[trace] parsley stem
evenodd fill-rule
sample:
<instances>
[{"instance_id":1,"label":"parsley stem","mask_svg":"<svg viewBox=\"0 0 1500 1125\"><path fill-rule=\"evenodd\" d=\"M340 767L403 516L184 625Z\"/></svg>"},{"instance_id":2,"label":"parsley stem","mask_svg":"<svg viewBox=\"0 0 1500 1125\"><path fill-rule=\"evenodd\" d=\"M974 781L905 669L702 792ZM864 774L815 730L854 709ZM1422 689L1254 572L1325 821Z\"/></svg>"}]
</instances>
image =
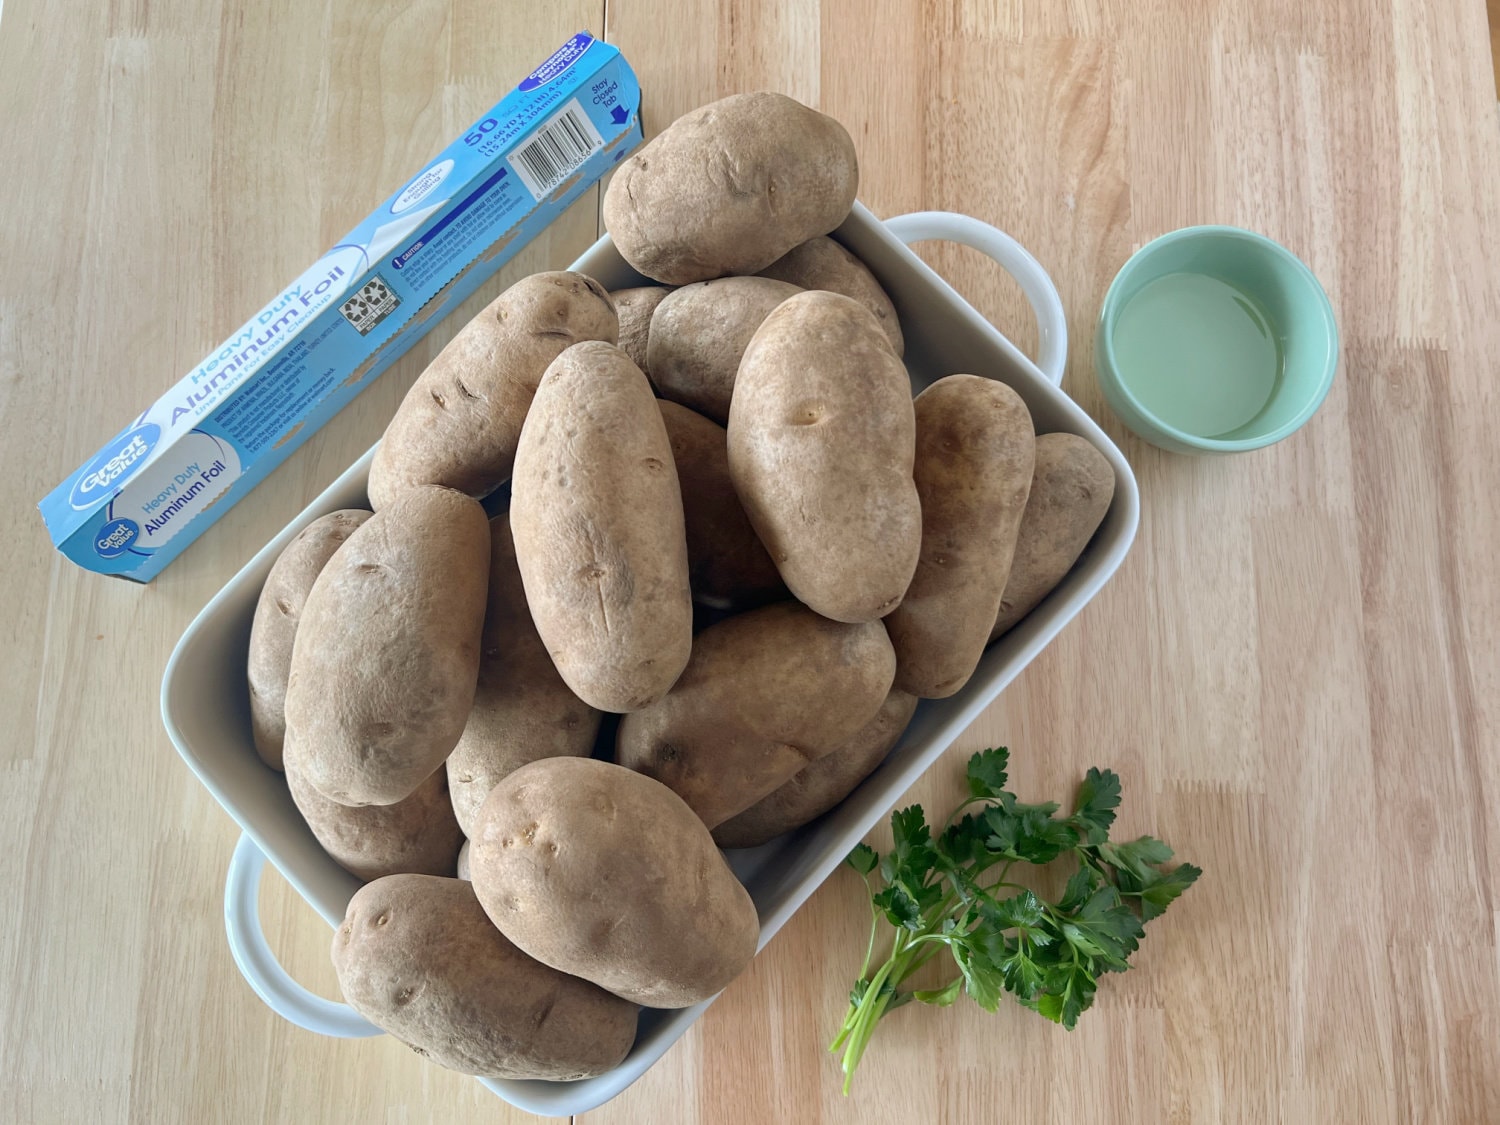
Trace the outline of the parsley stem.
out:
<instances>
[{"instance_id":1,"label":"parsley stem","mask_svg":"<svg viewBox=\"0 0 1500 1125\"><path fill-rule=\"evenodd\" d=\"M932 958L942 952L943 948L951 943L945 940L942 944L932 945L921 951L919 955L908 967L905 975L908 976L913 973Z\"/></svg>"},{"instance_id":2,"label":"parsley stem","mask_svg":"<svg viewBox=\"0 0 1500 1125\"><path fill-rule=\"evenodd\" d=\"M908 950L920 944L934 941L943 943L947 943L949 939L948 935L935 932L926 932L910 940L907 944Z\"/></svg>"},{"instance_id":3,"label":"parsley stem","mask_svg":"<svg viewBox=\"0 0 1500 1125\"><path fill-rule=\"evenodd\" d=\"M871 911L872 915L866 953L863 962L859 976L863 980L868 974L869 967L873 952L880 916L879 910L872 905Z\"/></svg>"},{"instance_id":4,"label":"parsley stem","mask_svg":"<svg viewBox=\"0 0 1500 1125\"><path fill-rule=\"evenodd\" d=\"M964 800L954 808L943 822L945 828L951 825L960 812L971 805L983 802L988 798L973 796Z\"/></svg>"},{"instance_id":5,"label":"parsley stem","mask_svg":"<svg viewBox=\"0 0 1500 1125\"><path fill-rule=\"evenodd\" d=\"M894 940L891 956L875 975L860 1002L855 1017L854 1027L842 1060L842 1068L846 1076L843 1089L846 1095L851 1087L853 1074L869 1042L874 1028L885 1008L887 999L883 991L903 947L903 934L898 931Z\"/></svg>"},{"instance_id":6,"label":"parsley stem","mask_svg":"<svg viewBox=\"0 0 1500 1125\"><path fill-rule=\"evenodd\" d=\"M872 905L872 916L866 952L859 976L860 981L866 979L872 957L880 916L879 910ZM839 1034L829 1046L829 1051L837 1051L853 1030L853 1016L860 1010L852 1005ZM868 892L870 887L868 877L863 878Z\"/></svg>"},{"instance_id":7,"label":"parsley stem","mask_svg":"<svg viewBox=\"0 0 1500 1125\"><path fill-rule=\"evenodd\" d=\"M985 892L989 892L1001 888L1025 892L1032 889L1024 885L1014 882L1004 881L1003 879L987 885L982 888Z\"/></svg>"}]
</instances>

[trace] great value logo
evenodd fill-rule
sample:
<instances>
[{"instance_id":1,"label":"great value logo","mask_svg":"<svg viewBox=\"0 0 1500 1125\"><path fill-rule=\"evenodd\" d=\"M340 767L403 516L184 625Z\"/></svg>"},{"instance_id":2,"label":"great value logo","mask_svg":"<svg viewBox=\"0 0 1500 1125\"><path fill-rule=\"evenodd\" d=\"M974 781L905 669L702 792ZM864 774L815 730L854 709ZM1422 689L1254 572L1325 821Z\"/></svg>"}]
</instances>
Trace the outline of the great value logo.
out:
<instances>
[{"instance_id":1,"label":"great value logo","mask_svg":"<svg viewBox=\"0 0 1500 1125\"><path fill-rule=\"evenodd\" d=\"M161 430L156 423L145 423L121 435L108 444L81 472L70 492L69 502L75 510L86 510L111 494L121 482L135 471L149 455L160 438Z\"/></svg>"},{"instance_id":2,"label":"great value logo","mask_svg":"<svg viewBox=\"0 0 1500 1125\"><path fill-rule=\"evenodd\" d=\"M139 536L139 527L134 521L121 518L106 523L95 537L94 546L96 553L107 559L112 559L122 555Z\"/></svg>"}]
</instances>

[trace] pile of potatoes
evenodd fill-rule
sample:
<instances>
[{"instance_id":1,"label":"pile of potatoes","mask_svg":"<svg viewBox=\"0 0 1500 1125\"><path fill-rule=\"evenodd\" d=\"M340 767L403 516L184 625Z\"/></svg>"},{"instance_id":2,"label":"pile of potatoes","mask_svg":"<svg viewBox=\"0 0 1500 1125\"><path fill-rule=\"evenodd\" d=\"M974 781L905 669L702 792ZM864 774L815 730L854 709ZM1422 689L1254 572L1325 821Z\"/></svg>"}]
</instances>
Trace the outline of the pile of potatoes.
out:
<instances>
[{"instance_id":1,"label":"pile of potatoes","mask_svg":"<svg viewBox=\"0 0 1500 1125\"><path fill-rule=\"evenodd\" d=\"M854 146L840 124L778 94L731 96L684 117L621 166L604 196L604 216L621 255L656 285L612 293L576 272L539 273L515 283L460 332L410 388L374 457L367 490L373 511L334 511L303 529L271 569L255 613L247 662L254 741L331 857L362 880L331 950L345 997L370 1020L438 1063L473 1075L574 1080L608 1071L631 1049L639 1007L681 1008L713 996L748 965L760 937L756 909L719 849L757 846L828 811L874 770L899 739L920 699L951 696L970 678L986 645L1031 610L1075 563L1110 505L1114 475L1100 452L1072 434L1035 435L1025 404L1007 385L970 373L947 374L913 399L896 309L867 267L828 235L848 216L858 183ZM509 508L490 519L479 501L510 481Z\"/></svg>"}]
</instances>

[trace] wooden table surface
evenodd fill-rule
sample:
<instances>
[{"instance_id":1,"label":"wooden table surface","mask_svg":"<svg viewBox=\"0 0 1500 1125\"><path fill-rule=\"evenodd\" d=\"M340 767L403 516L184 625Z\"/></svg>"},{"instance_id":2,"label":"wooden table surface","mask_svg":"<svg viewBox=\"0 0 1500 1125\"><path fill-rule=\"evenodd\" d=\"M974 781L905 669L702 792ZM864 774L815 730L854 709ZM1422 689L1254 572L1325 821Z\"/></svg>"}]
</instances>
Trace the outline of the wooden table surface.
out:
<instances>
[{"instance_id":1,"label":"wooden table surface","mask_svg":"<svg viewBox=\"0 0 1500 1125\"><path fill-rule=\"evenodd\" d=\"M1500 143L1483 0L1218 0L827 0L775 5L739 0L289 2L7 0L0 32L0 160L8 218L0 236L0 476L9 550L0 661L0 1119L55 1122L522 1121L475 1082L428 1065L391 1039L336 1043L293 1029L266 1010L234 971L219 904L235 827L178 759L160 725L156 693L169 649L192 616L248 556L376 438L411 380L459 324L518 275L564 265L597 236L597 198L583 201L146 588L87 575L52 553L33 503L578 27L622 46L645 88L647 130L729 91L778 88L841 118L861 149L862 199L881 215L937 207L975 214L1016 234L1053 273L1069 311L1073 349L1065 388L1118 440L1138 472L1145 510L1137 545L1116 579L914 790L915 799L946 802L972 749L1008 742L1024 793L1056 796L1096 762L1124 774L1127 830L1156 830L1207 871L1071 1035L1019 1009L905 1007L884 1025L848 1101L826 1051L861 951L865 907L855 878L833 877L681 1044L588 1122L1475 1122L1500 1120L1500 971L1494 930L1500 787L1500 520L1493 497L1500 480ZM1246 224L1291 246L1326 283L1343 329L1344 365L1325 407L1304 431L1271 450L1213 461L1165 455L1130 437L1104 405L1091 371L1091 324L1109 279L1136 246L1174 227L1206 222ZM297 977L334 996L326 926L273 875L262 908L271 939ZM1035 339L1017 289L973 252L934 246L929 259L1024 348Z\"/></svg>"}]
</instances>

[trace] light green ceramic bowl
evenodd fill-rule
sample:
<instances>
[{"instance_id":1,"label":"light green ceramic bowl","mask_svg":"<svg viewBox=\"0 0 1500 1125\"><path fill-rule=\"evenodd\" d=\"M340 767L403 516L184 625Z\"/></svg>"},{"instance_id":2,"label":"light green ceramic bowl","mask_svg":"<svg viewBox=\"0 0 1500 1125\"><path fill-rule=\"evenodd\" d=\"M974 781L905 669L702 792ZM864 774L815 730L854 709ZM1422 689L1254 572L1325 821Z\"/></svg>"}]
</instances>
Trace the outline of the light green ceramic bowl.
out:
<instances>
[{"instance_id":1,"label":"light green ceramic bowl","mask_svg":"<svg viewBox=\"0 0 1500 1125\"><path fill-rule=\"evenodd\" d=\"M1316 412L1331 387L1338 361L1338 333L1329 299L1313 273L1290 251L1263 236L1234 227L1204 226L1174 231L1147 244L1129 259L1107 291L1097 328L1095 363L1101 387L1114 412L1138 435L1161 448L1180 453L1231 453L1264 447L1292 434Z\"/></svg>"}]
</instances>

